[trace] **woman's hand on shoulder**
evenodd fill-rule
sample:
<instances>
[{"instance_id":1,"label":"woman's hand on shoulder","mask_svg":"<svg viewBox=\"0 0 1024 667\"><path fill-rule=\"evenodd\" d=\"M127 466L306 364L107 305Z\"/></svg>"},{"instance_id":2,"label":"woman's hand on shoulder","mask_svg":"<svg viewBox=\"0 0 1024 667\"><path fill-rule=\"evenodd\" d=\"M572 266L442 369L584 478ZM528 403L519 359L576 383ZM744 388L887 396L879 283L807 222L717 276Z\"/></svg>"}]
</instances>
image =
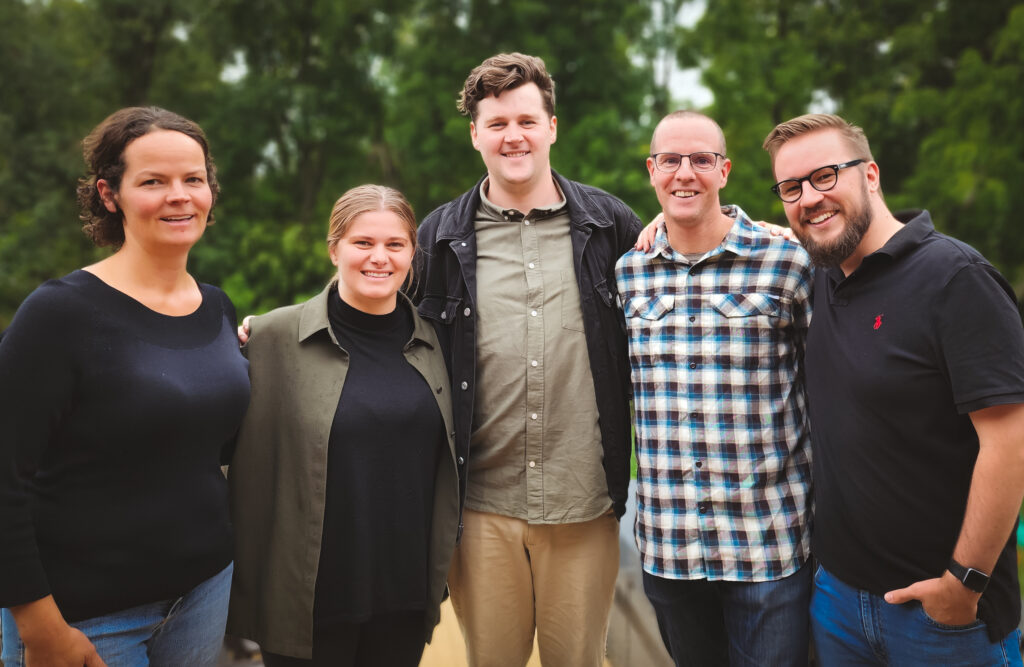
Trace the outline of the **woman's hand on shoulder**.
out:
<instances>
[{"instance_id":1,"label":"woman's hand on shoulder","mask_svg":"<svg viewBox=\"0 0 1024 667\"><path fill-rule=\"evenodd\" d=\"M250 323L253 316L251 315L247 315L242 319L242 324L237 327L237 334L240 346L244 346L248 341L251 331L251 327Z\"/></svg>"}]
</instances>

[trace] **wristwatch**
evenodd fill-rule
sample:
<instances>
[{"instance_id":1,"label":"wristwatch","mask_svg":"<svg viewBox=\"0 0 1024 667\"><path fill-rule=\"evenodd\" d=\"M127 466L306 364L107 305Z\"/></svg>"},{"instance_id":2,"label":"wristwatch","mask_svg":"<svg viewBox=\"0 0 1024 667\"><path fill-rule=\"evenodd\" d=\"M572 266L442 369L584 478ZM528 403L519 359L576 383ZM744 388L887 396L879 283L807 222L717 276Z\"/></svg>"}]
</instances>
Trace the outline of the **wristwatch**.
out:
<instances>
[{"instance_id":1,"label":"wristwatch","mask_svg":"<svg viewBox=\"0 0 1024 667\"><path fill-rule=\"evenodd\" d=\"M965 586L969 589L977 593L983 593L988 585L990 577L982 571L972 568L963 566L955 560L951 558L947 568L949 572Z\"/></svg>"}]
</instances>

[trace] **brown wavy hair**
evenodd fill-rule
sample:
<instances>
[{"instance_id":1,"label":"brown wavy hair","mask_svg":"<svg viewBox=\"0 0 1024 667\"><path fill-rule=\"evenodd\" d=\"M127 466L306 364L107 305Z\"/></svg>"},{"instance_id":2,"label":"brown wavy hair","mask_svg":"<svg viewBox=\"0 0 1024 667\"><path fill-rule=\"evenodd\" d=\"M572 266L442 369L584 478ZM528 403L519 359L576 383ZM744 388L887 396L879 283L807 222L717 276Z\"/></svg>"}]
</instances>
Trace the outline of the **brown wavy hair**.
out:
<instances>
[{"instance_id":1,"label":"brown wavy hair","mask_svg":"<svg viewBox=\"0 0 1024 667\"><path fill-rule=\"evenodd\" d=\"M547 71L544 61L540 58L515 52L498 54L489 58L471 71L465 82L458 101L458 110L475 122L479 102L490 96L498 96L503 92L530 83L536 84L540 90L546 112L551 117L555 115L555 83Z\"/></svg>"},{"instance_id":2,"label":"brown wavy hair","mask_svg":"<svg viewBox=\"0 0 1024 667\"><path fill-rule=\"evenodd\" d=\"M84 232L98 247L109 246L119 249L125 240L123 213L119 210L112 212L107 209L96 187L97 180L103 179L108 182L114 192L118 192L126 166L124 158L125 149L134 140L156 130L168 130L180 132L196 141L203 150L208 184L212 194L212 202L207 224L214 224L213 208L220 190L213 161L205 134L198 124L173 112L157 107L127 107L114 112L92 130L83 141L83 155L87 168L87 175L78 182L77 197Z\"/></svg>"}]
</instances>

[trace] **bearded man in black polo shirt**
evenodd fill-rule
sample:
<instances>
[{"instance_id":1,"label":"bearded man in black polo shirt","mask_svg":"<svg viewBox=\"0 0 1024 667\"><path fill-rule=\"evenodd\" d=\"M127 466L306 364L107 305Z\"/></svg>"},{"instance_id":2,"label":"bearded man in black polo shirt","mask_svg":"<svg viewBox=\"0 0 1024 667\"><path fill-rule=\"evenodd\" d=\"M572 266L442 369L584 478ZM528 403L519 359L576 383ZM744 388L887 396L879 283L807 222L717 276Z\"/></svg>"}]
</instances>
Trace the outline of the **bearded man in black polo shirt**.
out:
<instances>
[{"instance_id":1,"label":"bearded man in black polo shirt","mask_svg":"<svg viewBox=\"0 0 1024 667\"><path fill-rule=\"evenodd\" d=\"M811 547L819 562L812 600L812 631L821 664L1021 664L1019 641L1020 597L1016 572L1015 528L1024 490L1024 333L1011 286L975 249L935 231L927 211L896 218L882 199L879 171L862 130L837 116L814 113L779 124L765 140L788 219L817 266L813 318L805 350L812 433L816 512Z\"/></svg>"}]
</instances>

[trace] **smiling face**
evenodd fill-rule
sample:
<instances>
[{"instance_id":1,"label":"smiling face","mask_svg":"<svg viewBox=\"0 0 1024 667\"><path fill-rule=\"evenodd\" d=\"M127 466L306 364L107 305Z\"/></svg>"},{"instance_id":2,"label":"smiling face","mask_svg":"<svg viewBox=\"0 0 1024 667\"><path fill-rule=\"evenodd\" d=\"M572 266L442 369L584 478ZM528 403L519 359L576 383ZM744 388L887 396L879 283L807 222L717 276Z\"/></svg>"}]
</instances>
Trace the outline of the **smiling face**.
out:
<instances>
[{"instance_id":1,"label":"smiling face","mask_svg":"<svg viewBox=\"0 0 1024 667\"><path fill-rule=\"evenodd\" d=\"M707 172L694 171L688 158L684 158L678 170L672 174L656 169L653 158L648 158L647 163L650 179L662 208L667 224L690 226L716 221L721 217L720 190L725 187L732 162L719 157L714 169ZM652 139L651 154L670 152L686 155L697 152L725 153L720 132L713 122L700 116L669 118L660 123Z\"/></svg>"},{"instance_id":2,"label":"smiling face","mask_svg":"<svg viewBox=\"0 0 1024 667\"><path fill-rule=\"evenodd\" d=\"M408 226L396 213L386 210L362 212L352 220L346 232L329 250L332 262L338 269L338 287L340 296L348 305L370 314L388 314L396 308L397 294L408 276L414 252L414 247Z\"/></svg>"},{"instance_id":3,"label":"smiling face","mask_svg":"<svg viewBox=\"0 0 1024 667\"><path fill-rule=\"evenodd\" d=\"M786 214L792 228L816 264L823 266L840 265L858 250L872 223L870 193L878 190L878 167L872 160L865 163L840 170L834 189L823 192L816 190L807 182L801 183L802 191L799 201L784 204ZM776 180L803 178L823 166L842 163L860 157L836 129L822 129L798 136L784 143L777 151L773 164Z\"/></svg>"},{"instance_id":4,"label":"smiling face","mask_svg":"<svg viewBox=\"0 0 1024 667\"><path fill-rule=\"evenodd\" d=\"M126 246L137 246L154 253L187 250L198 241L206 229L208 216L213 203L213 195L208 182L205 157L201 146L195 140L180 132L169 130L156 130L131 141L123 152L125 167L119 188L116 192L106 180L98 179L96 186L107 210L122 213Z\"/></svg>"},{"instance_id":5,"label":"smiling face","mask_svg":"<svg viewBox=\"0 0 1024 667\"><path fill-rule=\"evenodd\" d=\"M520 197L551 180L549 151L556 138L557 118L548 115L539 88L532 82L483 99L477 105L475 120L470 125L473 146L480 152L488 171L490 189Z\"/></svg>"}]
</instances>

